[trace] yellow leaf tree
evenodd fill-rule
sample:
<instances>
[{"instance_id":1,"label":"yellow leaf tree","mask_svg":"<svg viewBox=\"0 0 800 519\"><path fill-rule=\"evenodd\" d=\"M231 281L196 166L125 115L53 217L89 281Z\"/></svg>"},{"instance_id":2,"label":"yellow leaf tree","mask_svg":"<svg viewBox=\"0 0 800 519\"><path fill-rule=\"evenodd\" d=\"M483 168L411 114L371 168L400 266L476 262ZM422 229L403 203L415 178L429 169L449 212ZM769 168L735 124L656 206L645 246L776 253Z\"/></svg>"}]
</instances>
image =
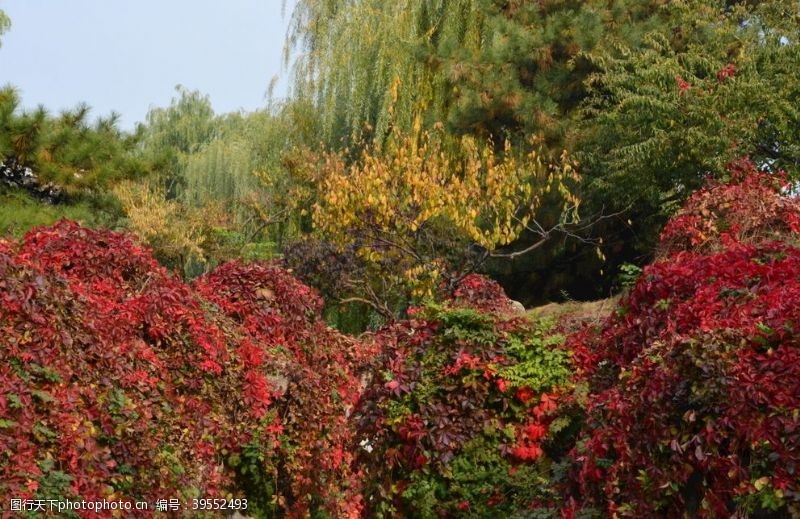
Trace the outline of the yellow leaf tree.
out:
<instances>
[{"instance_id":1,"label":"yellow leaf tree","mask_svg":"<svg viewBox=\"0 0 800 519\"><path fill-rule=\"evenodd\" d=\"M431 296L438 287L446 287L480 266L487 258L500 254L497 249L511 243L526 231L536 232L541 238L530 249L547 239L552 231L540 225L534 218L544 202L556 200L561 215L559 227L576 220L579 201L569 188L579 179L574 165L565 154L551 163L535 152L519 154L507 143L498 151L489 143L481 143L470 137L447 140L442 134L420 132L418 137L402 136L391 138L380 151L368 146L352 160L347 160L348 151L320 154L313 166L306 168L304 173L316 188L312 213L315 230L324 238L345 247L351 247L365 263L372 280L361 280L360 285L374 304L383 291L374 289L375 281L391 290L403 289L407 300ZM384 314L390 311L383 302Z\"/></svg>"},{"instance_id":2,"label":"yellow leaf tree","mask_svg":"<svg viewBox=\"0 0 800 519\"><path fill-rule=\"evenodd\" d=\"M168 266L186 271L191 261L203 264L216 259L218 244L215 239L215 231L226 228L230 225L224 208L219 204L208 203L201 207L194 207L166 197L164 191L151 182L139 182L125 181L115 186L114 191L125 212L128 228L140 237L143 241L152 247L157 258Z\"/></svg>"}]
</instances>

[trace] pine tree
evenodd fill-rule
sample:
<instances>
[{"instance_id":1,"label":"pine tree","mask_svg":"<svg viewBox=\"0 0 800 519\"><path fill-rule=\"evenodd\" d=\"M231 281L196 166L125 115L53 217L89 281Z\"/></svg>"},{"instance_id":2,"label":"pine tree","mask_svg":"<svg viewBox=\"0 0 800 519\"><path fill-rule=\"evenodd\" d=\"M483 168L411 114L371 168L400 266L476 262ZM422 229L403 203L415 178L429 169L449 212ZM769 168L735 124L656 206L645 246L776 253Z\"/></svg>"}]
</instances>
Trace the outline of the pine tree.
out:
<instances>
[{"instance_id":1,"label":"pine tree","mask_svg":"<svg viewBox=\"0 0 800 519\"><path fill-rule=\"evenodd\" d=\"M453 132L489 137L498 143L509 134L540 134L560 144L571 113L587 94L582 81L595 69L584 56L601 48L622 43L635 46L645 32L661 23L661 0L574 1L554 0L535 2L496 0L455 0L382 2L375 0L303 0L297 3L288 48L302 51L295 63L295 95L313 101L321 113L328 143L337 145L365 132L380 143L395 125L406 133L419 124L429 128L442 122Z\"/></svg>"},{"instance_id":2,"label":"pine tree","mask_svg":"<svg viewBox=\"0 0 800 519\"><path fill-rule=\"evenodd\" d=\"M30 169L38 180L38 184L53 184L70 197L84 197L98 195L116 181L145 175L150 167L133 153L138 143L138 136L122 132L118 127L118 114L98 118L93 124L88 120L89 108L84 105L63 112L57 116L52 116L41 106L32 111L21 110L18 92L10 87L0 89L0 161L8 167Z\"/></svg>"}]
</instances>

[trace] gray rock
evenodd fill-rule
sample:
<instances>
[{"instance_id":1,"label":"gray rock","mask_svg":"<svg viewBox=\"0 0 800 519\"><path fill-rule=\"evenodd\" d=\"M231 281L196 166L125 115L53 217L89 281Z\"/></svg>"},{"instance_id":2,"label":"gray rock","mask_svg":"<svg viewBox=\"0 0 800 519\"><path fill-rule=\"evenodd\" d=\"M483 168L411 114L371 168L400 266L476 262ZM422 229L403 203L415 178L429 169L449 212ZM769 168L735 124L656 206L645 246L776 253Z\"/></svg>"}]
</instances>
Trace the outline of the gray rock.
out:
<instances>
[{"instance_id":1,"label":"gray rock","mask_svg":"<svg viewBox=\"0 0 800 519\"><path fill-rule=\"evenodd\" d=\"M267 380L271 386L277 393L281 395L285 394L288 389L289 381L285 376L274 374L266 376Z\"/></svg>"}]
</instances>

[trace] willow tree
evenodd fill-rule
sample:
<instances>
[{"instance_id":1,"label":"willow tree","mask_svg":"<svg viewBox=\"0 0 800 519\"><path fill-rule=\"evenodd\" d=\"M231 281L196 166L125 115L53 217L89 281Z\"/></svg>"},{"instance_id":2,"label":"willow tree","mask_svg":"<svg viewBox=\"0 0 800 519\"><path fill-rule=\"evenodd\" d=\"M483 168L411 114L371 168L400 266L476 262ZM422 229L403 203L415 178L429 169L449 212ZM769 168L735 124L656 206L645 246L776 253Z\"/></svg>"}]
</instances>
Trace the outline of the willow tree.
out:
<instances>
[{"instance_id":1,"label":"willow tree","mask_svg":"<svg viewBox=\"0 0 800 519\"><path fill-rule=\"evenodd\" d=\"M401 0L393 3L376 0L300 0L296 7L287 46L287 57L295 56L295 95L313 100L321 112L327 137L333 146L340 139L365 132L380 143L393 126L409 132L418 114L428 128L441 121L452 132L494 137L497 143L510 134L521 133L520 144L530 134L545 135L559 149L560 136L569 123L569 115L585 95L583 80L594 69L582 56L603 47L622 43L635 45L646 31L661 23L662 0L517 1L481 0ZM392 103L393 90L398 89L397 103Z\"/></svg>"},{"instance_id":2,"label":"willow tree","mask_svg":"<svg viewBox=\"0 0 800 519\"><path fill-rule=\"evenodd\" d=\"M450 99L449 82L436 61L428 58L441 38L455 40L466 49L479 50L482 40L482 14L475 0L436 0L432 1L404 0L389 2L378 0L300 0L294 9L287 47L287 59L294 56L294 97L312 101L320 112L321 124L326 140L334 145L364 137L372 137L381 143L394 126L409 131L419 113L429 122L445 120Z\"/></svg>"},{"instance_id":3,"label":"willow tree","mask_svg":"<svg viewBox=\"0 0 800 519\"><path fill-rule=\"evenodd\" d=\"M161 165L162 181L167 197L190 206L201 207L210 203L221 204L231 215L234 221L242 223L246 218L241 202L260 187L254 174L258 166L253 148L256 139L250 127L264 128L265 113L216 115L208 97L196 91L190 91L180 86L176 89L179 95L166 107L151 110L147 117L147 124L142 130L144 136L143 153Z\"/></svg>"},{"instance_id":4,"label":"willow tree","mask_svg":"<svg viewBox=\"0 0 800 519\"><path fill-rule=\"evenodd\" d=\"M143 137L142 154L159 165L160 178L147 180L150 185L135 186L121 194L132 225L138 226L142 234L158 234L145 230L153 227L146 219L136 222L135 214L146 216L149 206L153 212L166 212L179 218L205 211L209 214L208 225L198 227L201 239L193 251L174 234L164 233L171 238L157 244L175 264L188 259L196 265L182 267L194 271L211 266L217 261L243 256L262 258L274 255L298 228L298 219L293 211L288 174L283 162L284 153L296 144L306 142L314 132L313 121L299 103L282 104L272 103L259 111L215 114L207 95L178 86L177 95L167 107L152 109L141 130ZM175 255L172 249L187 252Z\"/></svg>"},{"instance_id":5,"label":"willow tree","mask_svg":"<svg viewBox=\"0 0 800 519\"><path fill-rule=\"evenodd\" d=\"M207 144L214 137L214 112L209 98L196 91L191 91L179 85L176 89L178 96L173 98L169 106L150 110L147 115L147 123L140 128L143 135L142 152L159 165L161 180L168 197L178 197L185 183L184 171L186 159Z\"/></svg>"},{"instance_id":6,"label":"willow tree","mask_svg":"<svg viewBox=\"0 0 800 519\"><path fill-rule=\"evenodd\" d=\"M215 123L216 135L201 148L184 158L182 172L184 183L182 198L186 203L196 206L217 202L227 208L239 229L250 239L261 237L276 243L278 248L296 231L298 223L291 198L292 186L284 163L285 153L296 145L304 142L303 131L298 128L290 110L286 106L274 105L260 111L245 114L236 113L218 117Z\"/></svg>"}]
</instances>

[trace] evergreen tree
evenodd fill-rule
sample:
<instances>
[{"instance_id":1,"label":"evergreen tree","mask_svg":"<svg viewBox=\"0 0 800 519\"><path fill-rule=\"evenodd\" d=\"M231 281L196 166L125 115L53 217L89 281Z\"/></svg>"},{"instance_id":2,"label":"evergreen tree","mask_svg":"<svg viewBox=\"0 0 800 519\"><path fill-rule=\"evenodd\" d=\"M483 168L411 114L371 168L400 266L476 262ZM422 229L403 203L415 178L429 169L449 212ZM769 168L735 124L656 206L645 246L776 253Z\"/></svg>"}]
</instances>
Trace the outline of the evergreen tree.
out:
<instances>
[{"instance_id":1,"label":"evergreen tree","mask_svg":"<svg viewBox=\"0 0 800 519\"><path fill-rule=\"evenodd\" d=\"M594 65L588 57L595 53L622 44L637 47L644 32L663 23L660 0L632 1L628 0L596 1L547 0L538 2L483 0L473 6L482 12L481 43L476 52L462 47L457 40L444 38L438 44L435 55L443 72L451 82L452 101L447 121L452 131L482 134L496 138L504 134L538 135L554 148L563 147L563 135L572 123L572 115L586 95L585 78L595 70Z\"/></svg>"},{"instance_id":2,"label":"evergreen tree","mask_svg":"<svg viewBox=\"0 0 800 519\"><path fill-rule=\"evenodd\" d=\"M800 85L796 73L800 64L800 4L791 0L780 0L751 6L718 2L674 2L665 7L670 23L645 35L639 47L619 46L591 57L598 70L586 80L590 95L580 107L581 122L573 127L571 147L579 151L584 173L590 180L589 189L595 199L615 208L634 207L641 214L651 214L663 219L693 190L701 185L705 176L725 177L727 163L741 156L750 156L762 169L800 174Z\"/></svg>"},{"instance_id":3,"label":"evergreen tree","mask_svg":"<svg viewBox=\"0 0 800 519\"><path fill-rule=\"evenodd\" d=\"M295 64L297 97L312 99L321 112L326 136L333 145L367 128L379 143L394 124L409 132L418 123L429 127L444 122L451 131L491 137L498 142L509 133L541 134L557 142L569 123L569 116L585 96L583 81L594 69L586 54L622 43L635 46L645 32L660 24L663 1L576 1L554 0L535 2L496 0L455 0L383 2L374 0L303 0L297 3L288 48L300 47L303 52Z\"/></svg>"},{"instance_id":4,"label":"evergreen tree","mask_svg":"<svg viewBox=\"0 0 800 519\"><path fill-rule=\"evenodd\" d=\"M100 117L93 123L88 120L89 108L84 105L63 112L57 116L51 116L42 106L30 112L21 110L19 95L15 89L8 87L0 89L0 162L13 169L29 168L41 184L50 183L56 185L69 196L82 197L99 194L118 180L141 176L149 172L149 166L134 154L140 136L123 132L117 127L119 115L113 114L105 118Z\"/></svg>"},{"instance_id":5,"label":"evergreen tree","mask_svg":"<svg viewBox=\"0 0 800 519\"><path fill-rule=\"evenodd\" d=\"M28 111L21 109L18 92L9 86L0 90L0 232L20 234L37 225L45 225L62 218L77 220L89 225L117 226L123 214L117 200L110 191L120 180L145 178L153 171L153 164L141 157L137 149L140 135L121 131L117 126L118 118L115 114L89 122L89 108L82 105L54 116L41 107Z\"/></svg>"}]
</instances>

